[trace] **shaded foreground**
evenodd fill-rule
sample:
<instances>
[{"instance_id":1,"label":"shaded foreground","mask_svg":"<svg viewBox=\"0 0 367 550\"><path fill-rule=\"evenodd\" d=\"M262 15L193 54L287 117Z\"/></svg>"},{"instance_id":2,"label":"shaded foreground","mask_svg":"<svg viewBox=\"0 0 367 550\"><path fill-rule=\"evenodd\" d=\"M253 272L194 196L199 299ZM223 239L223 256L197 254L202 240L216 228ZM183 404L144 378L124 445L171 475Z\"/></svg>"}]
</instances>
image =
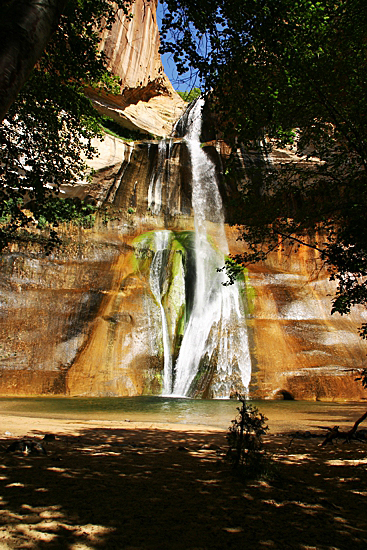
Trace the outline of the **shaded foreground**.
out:
<instances>
[{"instance_id":1,"label":"shaded foreground","mask_svg":"<svg viewBox=\"0 0 367 550\"><path fill-rule=\"evenodd\" d=\"M203 427L168 425L146 427L147 424L110 422L106 428L102 422L91 424L44 420L32 422L37 429L27 435L42 438L47 422L57 436L55 441L48 442L48 456L24 456L2 452L0 479L2 507L0 537L1 548L96 549L102 548L147 549L277 548L322 549L367 548L367 525L365 510L367 496L366 445L355 441L347 445L340 443L320 448L321 438L291 439L288 434L268 436L265 440L268 452L273 454L277 475L271 479L243 484L220 457L226 447L225 432L207 430ZM3 437L0 442L4 450L17 434L13 429L13 436Z\"/></svg>"}]
</instances>

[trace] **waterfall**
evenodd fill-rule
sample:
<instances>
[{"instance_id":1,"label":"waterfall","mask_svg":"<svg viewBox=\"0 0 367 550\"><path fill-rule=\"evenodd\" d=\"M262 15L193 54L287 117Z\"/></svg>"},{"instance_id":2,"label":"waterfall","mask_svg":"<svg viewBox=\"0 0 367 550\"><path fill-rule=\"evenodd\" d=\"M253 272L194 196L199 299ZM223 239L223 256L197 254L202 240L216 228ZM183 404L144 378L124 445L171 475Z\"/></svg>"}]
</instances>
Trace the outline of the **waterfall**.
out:
<instances>
[{"instance_id":1,"label":"waterfall","mask_svg":"<svg viewBox=\"0 0 367 550\"><path fill-rule=\"evenodd\" d=\"M163 393L167 394L171 392L172 384L172 369L171 346L166 315L162 302L163 284L166 278L165 272L167 261L167 252L169 243L170 231L165 230L155 232L155 239L154 246L155 250L150 269L150 285L152 293L156 300L160 308L162 327L163 350L164 354L163 387Z\"/></svg>"},{"instance_id":2,"label":"waterfall","mask_svg":"<svg viewBox=\"0 0 367 550\"><path fill-rule=\"evenodd\" d=\"M185 133L184 137L190 154L192 169L192 203L195 225L195 247L196 281L193 310L186 326L175 369L174 384L172 395L179 396L190 395L195 377L200 376L200 366L213 371L212 390L217 397L228 397L235 384L233 378L239 374L242 387L246 389L250 383L251 368L246 322L238 285L223 286L225 276L216 269L223 265L228 249L224 226L224 218L221 197L218 188L214 164L201 147L200 138L202 119L201 114L204 103L204 99L199 99L187 114L184 123ZM215 242L213 247L209 241Z\"/></svg>"},{"instance_id":3,"label":"waterfall","mask_svg":"<svg viewBox=\"0 0 367 550\"><path fill-rule=\"evenodd\" d=\"M151 176L148 191L148 208L153 214L157 214L160 212L162 204L162 182L164 178L165 170L167 170L167 186L169 182L169 164L165 163L170 156L172 144L172 140L161 140L158 144L158 148L157 165Z\"/></svg>"},{"instance_id":4,"label":"waterfall","mask_svg":"<svg viewBox=\"0 0 367 550\"><path fill-rule=\"evenodd\" d=\"M164 359L162 395L178 396L229 397L233 391L247 391L251 375L251 367L245 310L245 281L226 286L226 274L217 270L223 266L229 251L225 231L222 200L219 192L215 165L201 146L200 138L204 100L199 98L188 110L178 123L176 129L187 148L190 157L192 188L192 208L194 215L194 231L174 231L164 230L147 233L139 238L136 244L137 269L142 273L149 268L149 283L161 324L162 344ZM162 182L164 177L168 178L171 143L162 139L158 146L157 171L151 176L148 194L148 204L153 215L160 213L162 201Z\"/></svg>"}]
</instances>

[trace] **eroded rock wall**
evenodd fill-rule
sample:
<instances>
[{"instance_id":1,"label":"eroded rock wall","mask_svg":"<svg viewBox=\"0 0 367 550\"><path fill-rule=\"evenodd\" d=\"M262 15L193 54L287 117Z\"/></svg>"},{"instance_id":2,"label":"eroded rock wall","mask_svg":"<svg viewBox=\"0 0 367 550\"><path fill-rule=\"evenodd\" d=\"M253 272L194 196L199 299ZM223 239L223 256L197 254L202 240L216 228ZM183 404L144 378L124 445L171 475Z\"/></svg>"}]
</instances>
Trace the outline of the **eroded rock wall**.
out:
<instances>
[{"instance_id":1,"label":"eroded rock wall","mask_svg":"<svg viewBox=\"0 0 367 550\"><path fill-rule=\"evenodd\" d=\"M116 20L111 29L103 31L100 49L108 56L109 64L109 69L121 79L121 93L117 95L108 94L90 89L86 90L97 109L129 129L163 137L170 135L173 123L177 120L184 109L185 104L173 88L164 71L159 52L160 39L156 16L157 0L135 0L128 15L119 10Z\"/></svg>"},{"instance_id":2,"label":"eroded rock wall","mask_svg":"<svg viewBox=\"0 0 367 550\"><path fill-rule=\"evenodd\" d=\"M114 277L113 266L124 243L88 243L86 237L75 230L68 230L65 239L65 248L51 258L44 255L36 245L13 245L11 252L1 257L1 294L0 339L1 343L0 364L0 394L17 395L63 394L67 392L65 376L80 349L82 349L89 336L90 328L102 305L106 294L113 285Z\"/></svg>"},{"instance_id":3,"label":"eroded rock wall","mask_svg":"<svg viewBox=\"0 0 367 550\"><path fill-rule=\"evenodd\" d=\"M106 165L97 172L94 182L72 192L109 206L93 229L85 230L71 226L64 228L65 246L48 258L34 245L18 245L2 257L1 282L2 293L0 323L0 394L5 395L126 395L157 394L161 391L163 363L161 319L150 286L149 276L138 269L134 254L137 240L150 231L168 229L178 232L195 229L191 208L190 165L186 145L179 140L130 144L116 143ZM252 369L251 396L270 398L284 395L298 399L361 399L365 392L355 380L355 369L364 367L367 344L358 337L358 326L366 320L366 311L356 308L350 316L330 315L333 288L312 249L304 247L295 252L290 249L274 254L265 263L250 267L248 275L248 295L253 295L253 307L249 309L248 324ZM240 252L243 246L234 227L226 227L230 252ZM222 196L226 201L233 191L222 185ZM221 148L212 144L207 151L214 157Z\"/></svg>"},{"instance_id":4,"label":"eroded rock wall","mask_svg":"<svg viewBox=\"0 0 367 550\"><path fill-rule=\"evenodd\" d=\"M162 354L158 344L160 329L156 306L152 302L148 279L134 268L134 240L144 233L171 225L177 229L194 228L191 214L186 147L167 139L163 149L171 148L171 156L162 155L163 148L158 142L126 143L109 137L109 146L95 162L96 174L92 183L62 189L66 194L104 205L93 229L83 229L70 225L62 228L63 246L48 257L36 243L19 243L1 257L0 282L1 293L0 314L0 395L135 395L160 392L159 376L162 369ZM149 189L157 184L158 177L161 188L159 212L153 213L156 203L148 201Z\"/></svg>"},{"instance_id":5,"label":"eroded rock wall","mask_svg":"<svg viewBox=\"0 0 367 550\"><path fill-rule=\"evenodd\" d=\"M367 319L364 307L355 307L350 315L344 316L338 314L330 315L335 285L329 281L327 270L323 268L316 252L312 248L302 247L295 251L290 247L270 256L267 261L249 268L249 281L255 292L254 309L248 320L251 334L251 353L253 362L252 395L264 398L280 398L284 395L298 399L324 400L343 399L364 399L365 392L360 384L355 381L357 369L363 368L367 349L366 343L359 337L358 328ZM242 247L236 240L236 230L232 227L229 231L233 253L238 253Z\"/></svg>"}]
</instances>

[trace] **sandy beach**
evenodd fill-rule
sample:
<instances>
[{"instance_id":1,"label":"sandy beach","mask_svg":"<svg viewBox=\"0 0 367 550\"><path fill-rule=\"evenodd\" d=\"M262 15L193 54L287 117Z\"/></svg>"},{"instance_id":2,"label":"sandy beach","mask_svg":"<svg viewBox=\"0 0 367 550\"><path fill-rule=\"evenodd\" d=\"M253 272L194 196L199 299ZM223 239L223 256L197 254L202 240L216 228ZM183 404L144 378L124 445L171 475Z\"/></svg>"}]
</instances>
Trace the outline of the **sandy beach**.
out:
<instances>
[{"instance_id":1,"label":"sandy beach","mask_svg":"<svg viewBox=\"0 0 367 550\"><path fill-rule=\"evenodd\" d=\"M90 421L86 422L8 415L1 415L1 515L0 548L61 549L79 550L90 549L215 549L238 548L354 549L367 547L367 524L365 508L367 496L367 445L356 441L346 445L342 443L320 447L321 436L309 438L291 437L289 433L269 435L265 439L265 445L273 466L272 477L247 483L237 477L222 457L226 449L225 431L199 426L137 422ZM47 443L47 456L6 453L5 449L15 439L26 436L41 440L46 433L54 434L56 439Z\"/></svg>"}]
</instances>

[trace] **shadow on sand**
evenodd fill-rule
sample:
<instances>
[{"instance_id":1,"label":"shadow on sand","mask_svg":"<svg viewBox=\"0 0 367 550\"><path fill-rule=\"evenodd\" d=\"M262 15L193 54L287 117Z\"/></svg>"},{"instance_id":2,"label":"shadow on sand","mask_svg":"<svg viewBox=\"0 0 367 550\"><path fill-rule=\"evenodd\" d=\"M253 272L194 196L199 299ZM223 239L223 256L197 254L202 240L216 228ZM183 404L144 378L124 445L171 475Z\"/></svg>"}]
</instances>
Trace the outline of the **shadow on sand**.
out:
<instances>
[{"instance_id":1,"label":"shadow on sand","mask_svg":"<svg viewBox=\"0 0 367 550\"><path fill-rule=\"evenodd\" d=\"M78 437L62 435L48 444L48 456L26 456L3 452L0 470L1 499L2 503L0 538L1 548L68 549L225 549L229 548L356 549L367 547L367 526L365 508L367 498L366 447L358 442L319 448L317 439L291 441L285 436L269 436L266 445L277 466L277 474L273 479L245 483L236 477L221 457L226 442L224 433L179 432L160 429L97 429L84 429ZM10 441L3 439L0 443L5 450Z\"/></svg>"}]
</instances>

